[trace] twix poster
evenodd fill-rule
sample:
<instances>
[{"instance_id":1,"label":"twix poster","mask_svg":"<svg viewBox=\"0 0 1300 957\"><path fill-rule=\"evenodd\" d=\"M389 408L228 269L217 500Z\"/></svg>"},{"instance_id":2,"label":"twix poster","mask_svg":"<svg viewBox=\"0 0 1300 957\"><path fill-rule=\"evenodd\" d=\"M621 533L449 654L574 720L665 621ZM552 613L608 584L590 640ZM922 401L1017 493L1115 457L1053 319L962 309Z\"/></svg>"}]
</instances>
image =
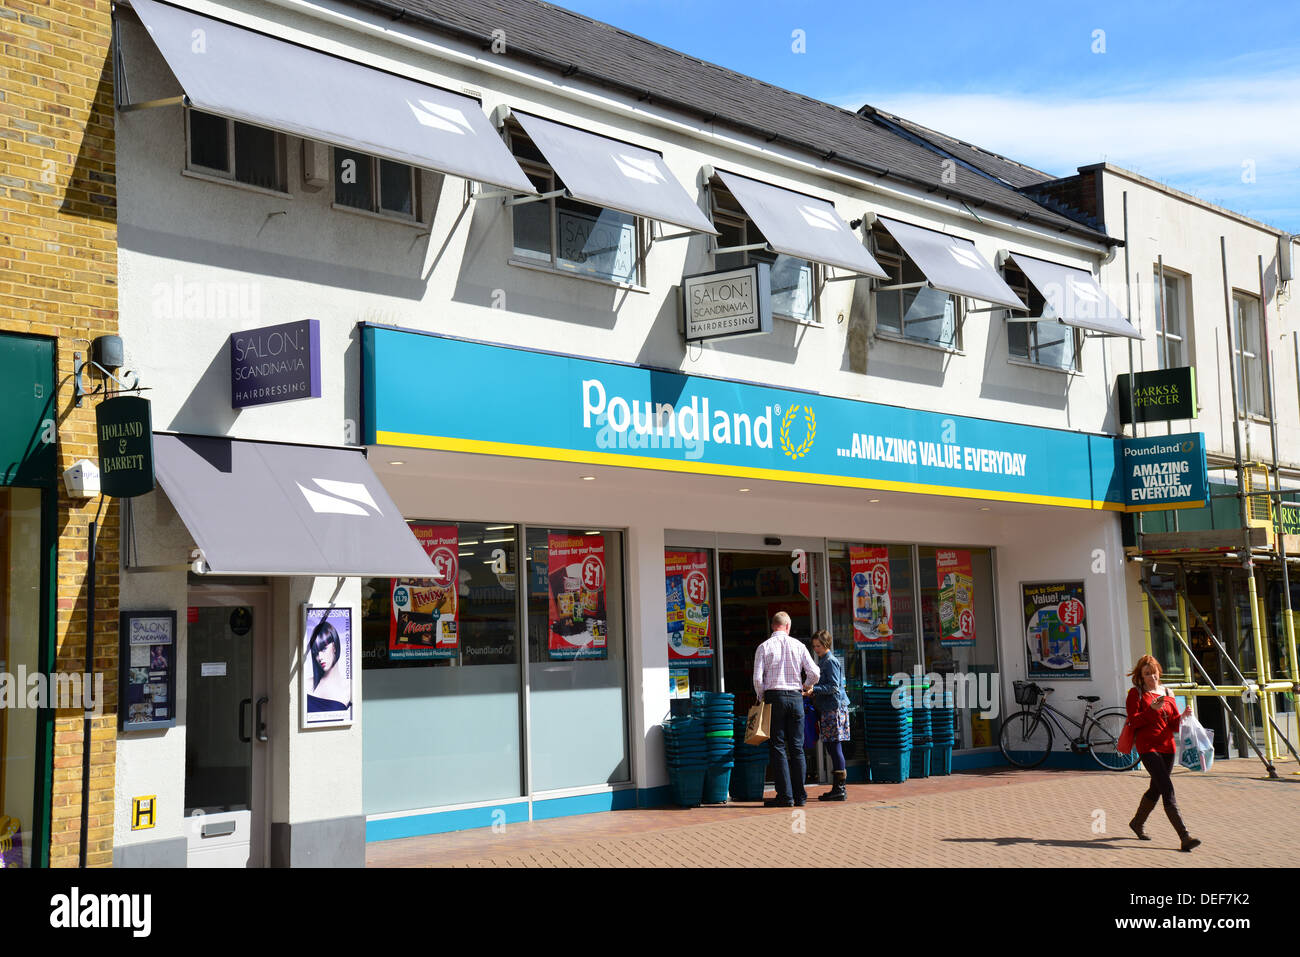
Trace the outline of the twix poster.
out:
<instances>
[{"instance_id":1,"label":"twix poster","mask_svg":"<svg viewBox=\"0 0 1300 957\"><path fill-rule=\"evenodd\" d=\"M605 544L604 535L566 535L548 534L549 653L550 659L607 658L606 581Z\"/></svg>"},{"instance_id":2,"label":"twix poster","mask_svg":"<svg viewBox=\"0 0 1300 957\"><path fill-rule=\"evenodd\" d=\"M969 550L936 549L936 576L938 589L940 640L942 645L948 647L974 646L976 637L972 564Z\"/></svg>"},{"instance_id":3,"label":"twix poster","mask_svg":"<svg viewBox=\"0 0 1300 957\"><path fill-rule=\"evenodd\" d=\"M850 569L852 585L854 634L855 644L859 647L889 643L893 636L893 612L890 583L890 573L887 547L850 546Z\"/></svg>"},{"instance_id":4,"label":"twix poster","mask_svg":"<svg viewBox=\"0 0 1300 957\"><path fill-rule=\"evenodd\" d=\"M458 530L456 526L410 523L409 527L429 556L437 576L429 579L392 579L389 656L393 660L452 658L458 656Z\"/></svg>"},{"instance_id":5,"label":"twix poster","mask_svg":"<svg viewBox=\"0 0 1300 957\"><path fill-rule=\"evenodd\" d=\"M670 664L683 667L707 667L712 663L713 651L710 630L711 612L708 552L702 551L666 550L665 555L668 651Z\"/></svg>"}]
</instances>

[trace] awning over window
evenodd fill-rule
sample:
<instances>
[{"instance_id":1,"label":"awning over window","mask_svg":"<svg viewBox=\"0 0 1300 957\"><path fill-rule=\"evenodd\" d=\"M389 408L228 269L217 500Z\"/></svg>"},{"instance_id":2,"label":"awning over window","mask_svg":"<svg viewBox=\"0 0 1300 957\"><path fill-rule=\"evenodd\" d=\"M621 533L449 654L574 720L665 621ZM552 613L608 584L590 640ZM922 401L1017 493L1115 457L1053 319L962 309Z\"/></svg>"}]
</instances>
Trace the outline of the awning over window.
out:
<instances>
[{"instance_id":1,"label":"awning over window","mask_svg":"<svg viewBox=\"0 0 1300 957\"><path fill-rule=\"evenodd\" d=\"M132 5L194 108L229 118L404 163L528 193L535 191L475 100L152 0L132 0Z\"/></svg>"},{"instance_id":2,"label":"awning over window","mask_svg":"<svg viewBox=\"0 0 1300 957\"><path fill-rule=\"evenodd\" d=\"M880 278L889 278L839 215L830 202L718 169L717 174L761 232L772 249L780 254L833 266L855 273Z\"/></svg>"},{"instance_id":3,"label":"awning over window","mask_svg":"<svg viewBox=\"0 0 1300 957\"><path fill-rule=\"evenodd\" d=\"M923 273L931 286L942 291L1020 310L1027 308L988 262L980 255L972 241L878 216L879 222Z\"/></svg>"},{"instance_id":4,"label":"awning over window","mask_svg":"<svg viewBox=\"0 0 1300 957\"><path fill-rule=\"evenodd\" d=\"M436 576L429 559L360 451L235 440L226 438L155 434L155 475L185 524L212 574L405 577L428 578Z\"/></svg>"},{"instance_id":5,"label":"awning over window","mask_svg":"<svg viewBox=\"0 0 1300 957\"><path fill-rule=\"evenodd\" d=\"M1046 261L1013 252L1010 258L1045 300L1044 319L1057 319L1063 324L1110 336L1121 336L1141 340L1142 336L1105 293L1089 271Z\"/></svg>"},{"instance_id":6,"label":"awning over window","mask_svg":"<svg viewBox=\"0 0 1300 957\"><path fill-rule=\"evenodd\" d=\"M670 174L660 153L514 110L513 115L556 172L572 197L580 201L705 233L716 234L716 230L679 182Z\"/></svg>"}]
</instances>

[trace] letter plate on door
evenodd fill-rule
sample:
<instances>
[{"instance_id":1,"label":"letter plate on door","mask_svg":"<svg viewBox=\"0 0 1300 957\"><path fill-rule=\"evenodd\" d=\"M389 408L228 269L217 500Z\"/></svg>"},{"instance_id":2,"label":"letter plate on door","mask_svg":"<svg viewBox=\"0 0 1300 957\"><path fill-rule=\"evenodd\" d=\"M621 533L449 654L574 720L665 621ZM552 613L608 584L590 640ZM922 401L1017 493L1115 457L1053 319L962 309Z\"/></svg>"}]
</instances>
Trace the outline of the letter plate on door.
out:
<instances>
[{"instance_id":1,"label":"letter plate on door","mask_svg":"<svg viewBox=\"0 0 1300 957\"><path fill-rule=\"evenodd\" d=\"M236 829L236 822L232 820L227 821L202 825L201 832L202 838L218 837L232 834Z\"/></svg>"}]
</instances>

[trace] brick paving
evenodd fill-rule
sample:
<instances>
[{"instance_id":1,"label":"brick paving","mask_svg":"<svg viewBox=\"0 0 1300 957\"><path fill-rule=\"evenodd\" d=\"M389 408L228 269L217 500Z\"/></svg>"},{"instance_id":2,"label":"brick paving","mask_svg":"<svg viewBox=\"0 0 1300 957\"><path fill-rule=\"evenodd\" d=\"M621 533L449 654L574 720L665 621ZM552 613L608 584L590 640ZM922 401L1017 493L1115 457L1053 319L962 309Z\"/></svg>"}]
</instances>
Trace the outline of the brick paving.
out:
<instances>
[{"instance_id":1,"label":"brick paving","mask_svg":"<svg viewBox=\"0 0 1300 957\"><path fill-rule=\"evenodd\" d=\"M1148 778L1145 772L983 770L897 784L849 785L850 801L830 805L811 800L801 815L748 802L690 809L670 808L614 812L508 825L500 833L488 828L369 844L366 863L372 867L723 867L771 866L934 867L1289 867L1300 863L1300 829L1294 825L1300 806L1300 778L1294 762L1276 762L1279 780L1269 780L1259 762L1235 758L1204 774L1175 769L1175 788L1185 821L1203 845L1188 855L1178 852L1176 835L1159 807L1148 822L1149 843L1136 841L1126 827ZM825 789L810 788L812 798Z\"/></svg>"}]
</instances>

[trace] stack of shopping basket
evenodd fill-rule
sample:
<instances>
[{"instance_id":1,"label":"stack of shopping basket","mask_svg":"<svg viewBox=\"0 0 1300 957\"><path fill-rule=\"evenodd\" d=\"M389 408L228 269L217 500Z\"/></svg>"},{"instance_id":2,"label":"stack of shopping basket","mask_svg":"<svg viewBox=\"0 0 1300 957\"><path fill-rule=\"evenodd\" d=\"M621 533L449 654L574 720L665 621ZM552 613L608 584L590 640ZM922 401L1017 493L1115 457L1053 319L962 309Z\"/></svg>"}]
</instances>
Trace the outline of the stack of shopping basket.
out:
<instances>
[{"instance_id":1,"label":"stack of shopping basket","mask_svg":"<svg viewBox=\"0 0 1300 957\"><path fill-rule=\"evenodd\" d=\"M747 729L747 717L741 716L735 718L734 724L735 744L735 765L730 782L730 795L733 800L742 801L759 801L763 799L766 773L769 757L769 745L765 742L758 745L745 744L744 739Z\"/></svg>"},{"instance_id":2,"label":"stack of shopping basket","mask_svg":"<svg viewBox=\"0 0 1300 957\"><path fill-rule=\"evenodd\" d=\"M681 716L668 719L663 725L669 781L673 803L686 807L694 807L702 803L706 773L709 766L709 756L703 720L694 716Z\"/></svg>"},{"instance_id":3,"label":"stack of shopping basket","mask_svg":"<svg viewBox=\"0 0 1300 957\"><path fill-rule=\"evenodd\" d=\"M943 699L943 707L930 708L931 740L932 744L931 765L931 773L935 775L951 775L952 755L955 739L955 720L956 712L953 706L953 696L951 692L945 692Z\"/></svg>"},{"instance_id":4,"label":"stack of shopping basket","mask_svg":"<svg viewBox=\"0 0 1300 957\"><path fill-rule=\"evenodd\" d=\"M692 713L703 722L708 762L704 778L702 804L721 804L727 801L735 754L735 731L734 694L711 692L694 692L692 696Z\"/></svg>"},{"instance_id":5,"label":"stack of shopping basket","mask_svg":"<svg viewBox=\"0 0 1300 957\"><path fill-rule=\"evenodd\" d=\"M902 782L908 780L912 742L912 709L909 697L904 693L896 703L894 688L866 688L863 692L865 723L865 741L868 757L869 781L874 782Z\"/></svg>"}]
</instances>

